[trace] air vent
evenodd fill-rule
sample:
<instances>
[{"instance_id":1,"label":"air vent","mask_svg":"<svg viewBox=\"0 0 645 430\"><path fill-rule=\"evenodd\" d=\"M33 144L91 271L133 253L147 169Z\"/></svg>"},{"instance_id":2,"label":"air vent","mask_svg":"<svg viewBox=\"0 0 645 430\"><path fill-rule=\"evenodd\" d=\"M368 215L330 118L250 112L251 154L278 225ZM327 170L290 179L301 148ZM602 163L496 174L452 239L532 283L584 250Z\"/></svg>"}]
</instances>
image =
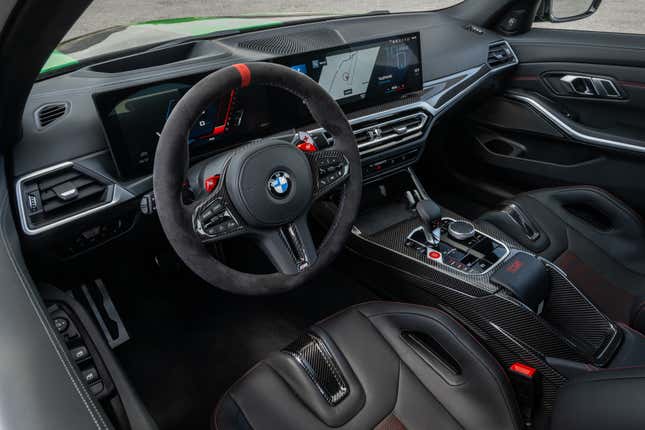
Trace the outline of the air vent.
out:
<instances>
[{"instance_id":1,"label":"air vent","mask_svg":"<svg viewBox=\"0 0 645 430\"><path fill-rule=\"evenodd\" d=\"M489 49L487 63L493 68L495 68L516 62L515 56L509 44L505 41L500 41L502 42L497 42L490 45Z\"/></svg>"},{"instance_id":2,"label":"air vent","mask_svg":"<svg viewBox=\"0 0 645 430\"><path fill-rule=\"evenodd\" d=\"M339 33L333 30L325 29L316 30L279 34L266 38L261 38L244 40L238 43L238 47L249 50L260 52L275 54L286 55L299 53L341 45L345 43Z\"/></svg>"},{"instance_id":3,"label":"air vent","mask_svg":"<svg viewBox=\"0 0 645 430\"><path fill-rule=\"evenodd\" d=\"M424 134L429 117L426 113L420 110L399 113L391 116L382 118L378 120L353 124L354 132L361 156L366 155L386 149L390 149L415 139L419 138Z\"/></svg>"},{"instance_id":4,"label":"air vent","mask_svg":"<svg viewBox=\"0 0 645 430\"><path fill-rule=\"evenodd\" d=\"M41 129L46 127L50 125L67 114L69 110L69 103L62 102L58 103L47 104L40 107L36 110L35 115L37 127Z\"/></svg>"},{"instance_id":5,"label":"air vent","mask_svg":"<svg viewBox=\"0 0 645 430\"><path fill-rule=\"evenodd\" d=\"M30 231L79 214L97 207L106 203L110 200L111 188L105 180L87 172L71 163L66 163L60 167L27 177L19 182L19 192L22 198L25 217Z\"/></svg>"}]
</instances>

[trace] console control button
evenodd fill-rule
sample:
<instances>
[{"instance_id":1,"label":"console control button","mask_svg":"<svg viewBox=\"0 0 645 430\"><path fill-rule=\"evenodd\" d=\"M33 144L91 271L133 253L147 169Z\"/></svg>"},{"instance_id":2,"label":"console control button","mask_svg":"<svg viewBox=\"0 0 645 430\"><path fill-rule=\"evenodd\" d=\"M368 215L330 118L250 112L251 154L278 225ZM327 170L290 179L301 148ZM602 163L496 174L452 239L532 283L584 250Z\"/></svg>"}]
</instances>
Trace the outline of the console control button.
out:
<instances>
[{"instance_id":1,"label":"console control button","mask_svg":"<svg viewBox=\"0 0 645 430\"><path fill-rule=\"evenodd\" d=\"M69 324L68 320L62 317L58 317L53 320L55 326L58 332L61 333L65 332L69 326Z\"/></svg>"},{"instance_id":2,"label":"console control button","mask_svg":"<svg viewBox=\"0 0 645 430\"><path fill-rule=\"evenodd\" d=\"M103 382L97 382L91 385L90 384L90 389L93 394L96 395L100 394L104 389L104 385Z\"/></svg>"},{"instance_id":3,"label":"console control button","mask_svg":"<svg viewBox=\"0 0 645 430\"><path fill-rule=\"evenodd\" d=\"M427 254L427 258L433 261L442 262L443 262L443 257L441 253L435 250L429 250Z\"/></svg>"},{"instance_id":4,"label":"console control button","mask_svg":"<svg viewBox=\"0 0 645 430\"><path fill-rule=\"evenodd\" d=\"M450 236L457 240L462 241L470 239L475 237L476 231L474 227L471 223L464 221L455 221L449 224L448 229Z\"/></svg>"},{"instance_id":5,"label":"console control button","mask_svg":"<svg viewBox=\"0 0 645 430\"><path fill-rule=\"evenodd\" d=\"M67 313L65 312L56 305L55 305L47 309L50 313L54 326L58 332L62 335L65 341L70 341L75 339L79 337L79 332Z\"/></svg>"},{"instance_id":6,"label":"console control button","mask_svg":"<svg viewBox=\"0 0 645 430\"><path fill-rule=\"evenodd\" d=\"M84 360L89 357L89 353L87 348L84 346L80 346L70 350L70 352L74 360L78 362Z\"/></svg>"},{"instance_id":7,"label":"console control button","mask_svg":"<svg viewBox=\"0 0 645 430\"><path fill-rule=\"evenodd\" d=\"M100 379L99 375L97 371L94 367L92 367L82 371L82 378L87 385L92 384Z\"/></svg>"}]
</instances>

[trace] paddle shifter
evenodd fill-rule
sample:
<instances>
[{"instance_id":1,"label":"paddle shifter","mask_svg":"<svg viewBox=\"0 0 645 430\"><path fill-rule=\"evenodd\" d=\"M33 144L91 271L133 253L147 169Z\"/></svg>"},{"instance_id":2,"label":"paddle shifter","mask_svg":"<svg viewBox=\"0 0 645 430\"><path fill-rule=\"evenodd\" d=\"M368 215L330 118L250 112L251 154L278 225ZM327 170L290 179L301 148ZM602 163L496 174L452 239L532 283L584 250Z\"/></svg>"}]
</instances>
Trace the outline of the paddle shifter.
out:
<instances>
[{"instance_id":1,"label":"paddle shifter","mask_svg":"<svg viewBox=\"0 0 645 430\"><path fill-rule=\"evenodd\" d=\"M439 244L441 239L441 209L433 200L429 199L421 200L416 204L416 210L423 223L422 227L426 240L431 246L435 246Z\"/></svg>"}]
</instances>

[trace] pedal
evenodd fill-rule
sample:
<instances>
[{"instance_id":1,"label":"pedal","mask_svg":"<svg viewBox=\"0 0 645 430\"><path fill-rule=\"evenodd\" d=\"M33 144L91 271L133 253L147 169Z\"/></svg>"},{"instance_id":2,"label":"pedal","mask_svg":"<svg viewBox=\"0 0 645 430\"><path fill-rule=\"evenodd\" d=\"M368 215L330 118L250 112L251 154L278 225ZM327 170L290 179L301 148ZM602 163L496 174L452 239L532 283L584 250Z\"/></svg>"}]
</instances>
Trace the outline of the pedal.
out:
<instances>
[{"instance_id":1,"label":"pedal","mask_svg":"<svg viewBox=\"0 0 645 430\"><path fill-rule=\"evenodd\" d=\"M129 335L121 318L105 286L104 282L99 278L94 281L94 288L90 289L86 284L81 286L82 291L110 347L113 349L130 339Z\"/></svg>"}]
</instances>

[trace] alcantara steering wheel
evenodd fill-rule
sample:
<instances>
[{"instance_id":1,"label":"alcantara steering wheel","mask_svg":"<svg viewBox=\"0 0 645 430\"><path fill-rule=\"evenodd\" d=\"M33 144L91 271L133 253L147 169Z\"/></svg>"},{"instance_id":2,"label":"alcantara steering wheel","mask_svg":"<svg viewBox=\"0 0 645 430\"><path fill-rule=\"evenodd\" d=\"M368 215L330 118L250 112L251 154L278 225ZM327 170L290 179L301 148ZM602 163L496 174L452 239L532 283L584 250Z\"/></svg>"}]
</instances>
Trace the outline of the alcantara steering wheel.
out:
<instances>
[{"instance_id":1,"label":"alcantara steering wheel","mask_svg":"<svg viewBox=\"0 0 645 430\"><path fill-rule=\"evenodd\" d=\"M295 288L315 276L339 254L349 234L358 211L362 188L360 157L352 130L343 112L333 98L312 79L287 67L269 63L248 63L227 67L205 77L185 94L174 108L163 129L156 151L153 178L157 209L162 226L172 246L188 267L210 284L235 293L253 295L278 293ZM189 170L188 135L194 123L208 104L227 96L234 90L252 85L279 87L299 97L308 108L314 120L333 136L333 147L306 153L297 148L292 141L268 138L251 142L217 155ZM254 238L279 272L272 274L253 274L237 271L216 260L208 250L206 244L243 235ZM336 188L342 194L335 219L318 248L314 245L307 221L307 215L313 202ZM182 197L186 177L192 178L191 183L195 201L185 204ZM220 174L221 179L215 188L207 191L203 181L213 172Z\"/></svg>"}]
</instances>

